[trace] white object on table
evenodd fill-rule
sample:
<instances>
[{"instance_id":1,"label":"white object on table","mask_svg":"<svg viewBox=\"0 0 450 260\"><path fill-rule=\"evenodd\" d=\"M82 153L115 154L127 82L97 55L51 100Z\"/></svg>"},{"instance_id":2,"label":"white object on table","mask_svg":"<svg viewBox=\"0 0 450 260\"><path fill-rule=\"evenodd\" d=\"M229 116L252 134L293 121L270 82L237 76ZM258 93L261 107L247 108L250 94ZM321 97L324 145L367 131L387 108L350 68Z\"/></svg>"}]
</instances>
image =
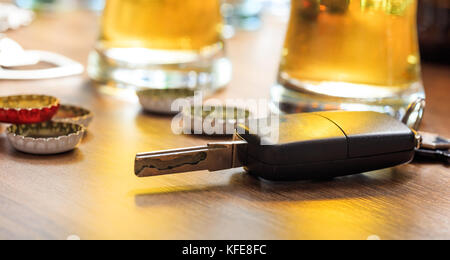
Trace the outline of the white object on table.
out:
<instances>
[{"instance_id":1,"label":"white object on table","mask_svg":"<svg viewBox=\"0 0 450 260\"><path fill-rule=\"evenodd\" d=\"M22 26L28 25L33 21L34 17L34 12L32 11L20 8L12 4L4 3L0 3L0 32L4 32L10 29L16 29Z\"/></svg>"},{"instance_id":2,"label":"white object on table","mask_svg":"<svg viewBox=\"0 0 450 260\"><path fill-rule=\"evenodd\" d=\"M47 79L64 77L78 75L84 72L84 66L73 60L59 54L46 51L30 50L26 51L16 42L0 35L0 79L19 80L30 80ZM45 62L56 65L56 67L47 69L25 70L15 70L11 68L21 66L34 65L40 62Z\"/></svg>"}]
</instances>

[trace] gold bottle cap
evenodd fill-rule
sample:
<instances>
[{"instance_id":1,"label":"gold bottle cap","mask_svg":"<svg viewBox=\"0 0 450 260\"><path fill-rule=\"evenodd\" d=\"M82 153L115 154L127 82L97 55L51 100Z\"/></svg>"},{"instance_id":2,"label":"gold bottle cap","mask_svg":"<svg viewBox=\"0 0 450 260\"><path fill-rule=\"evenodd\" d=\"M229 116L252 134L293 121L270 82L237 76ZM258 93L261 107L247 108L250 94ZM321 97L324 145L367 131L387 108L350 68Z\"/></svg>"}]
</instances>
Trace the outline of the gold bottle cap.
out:
<instances>
[{"instance_id":1,"label":"gold bottle cap","mask_svg":"<svg viewBox=\"0 0 450 260\"><path fill-rule=\"evenodd\" d=\"M85 127L86 128L89 126L92 121L94 116L92 112L89 110L81 107L70 105L61 105L58 111L54 117L53 117L52 121L56 122L69 123L81 125Z\"/></svg>"},{"instance_id":2,"label":"gold bottle cap","mask_svg":"<svg viewBox=\"0 0 450 260\"><path fill-rule=\"evenodd\" d=\"M187 133L200 135L219 136L224 136L233 135L238 124L247 122L253 117L252 113L248 110L233 106L213 106L205 105L203 106L191 106L190 108L183 111L184 119L190 120L190 124L183 123L184 132ZM212 129L206 129L210 127ZM206 123L206 128L205 127L205 121Z\"/></svg>"}]
</instances>

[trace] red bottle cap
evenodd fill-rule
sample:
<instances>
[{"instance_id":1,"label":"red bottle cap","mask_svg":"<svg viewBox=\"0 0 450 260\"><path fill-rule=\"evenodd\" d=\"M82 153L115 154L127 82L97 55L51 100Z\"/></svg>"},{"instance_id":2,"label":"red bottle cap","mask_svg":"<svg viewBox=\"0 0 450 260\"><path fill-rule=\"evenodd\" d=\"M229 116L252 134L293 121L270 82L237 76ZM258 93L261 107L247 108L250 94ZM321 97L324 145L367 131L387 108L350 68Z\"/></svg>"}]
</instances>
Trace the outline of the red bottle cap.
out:
<instances>
[{"instance_id":1,"label":"red bottle cap","mask_svg":"<svg viewBox=\"0 0 450 260\"><path fill-rule=\"evenodd\" d=\"M51 120L58 110L60 105L58 99L50 96L36 95L22 95L16 96L0 97L0 122L15 124L26 124L39 123Z\"/></svg>"}]
</instances>

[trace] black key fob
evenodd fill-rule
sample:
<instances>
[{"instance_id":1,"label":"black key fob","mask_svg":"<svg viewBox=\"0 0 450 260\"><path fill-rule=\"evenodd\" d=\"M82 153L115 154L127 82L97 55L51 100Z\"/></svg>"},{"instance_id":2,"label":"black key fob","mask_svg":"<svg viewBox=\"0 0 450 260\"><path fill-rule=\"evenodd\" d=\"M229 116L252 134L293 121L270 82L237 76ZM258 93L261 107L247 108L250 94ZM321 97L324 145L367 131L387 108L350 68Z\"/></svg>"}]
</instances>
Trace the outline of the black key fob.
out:
<instances>
[{"instance_id":1,"label":"black key fob","mask_svg":"<svg viewBox=\"0 0 450 260\"><path fill-rule=\"evenodd\" d=\"M239 151L238 155L246 158L239 158L245 162L246 170L251 174L266 179L276 181L289 181L330 178L376 170L395 166L407 163L413 159L417 142L415 133L405 125L390 116L374 112L327 112L309 113L280 116L279 121L279 127L271 130L279 133L274 135L266 133L258 126L254 132L252 126L263 125L269 123L261 119L248 122L247 124L238 126L237 132L239 137L248 142L247 151Z\"/></svg>"}]
</instances>

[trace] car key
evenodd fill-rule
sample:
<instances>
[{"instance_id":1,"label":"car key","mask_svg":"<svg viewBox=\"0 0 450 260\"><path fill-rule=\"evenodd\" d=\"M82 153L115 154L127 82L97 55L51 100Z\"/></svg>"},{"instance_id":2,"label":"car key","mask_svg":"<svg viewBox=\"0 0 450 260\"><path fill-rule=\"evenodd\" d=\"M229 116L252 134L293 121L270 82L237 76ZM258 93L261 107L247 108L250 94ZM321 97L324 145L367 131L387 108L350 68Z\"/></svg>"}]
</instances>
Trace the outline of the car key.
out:
<instances>
[{"instance_id":1,"label":"car key","mask_svg":"<svg viewBox=\"0 0 450 260\"><path fill-rule=\"evenodd\" d=\"M287 115L279 117L279 131L278 138L269 138L265 135L252 130L249 126L256 125L262 120L251 121L239 126L233 142L214 143L204 146L138 154L135 161L135 174L139 177L146 177L202 170L217 171L231 168L244 167L249 174L266 179L276 181L288 181L329 178L366 172L400 165L412 161L421 139L419 135L402 123L387 115L374 112L322 112Z\"/></svg>"}]
</instances>

